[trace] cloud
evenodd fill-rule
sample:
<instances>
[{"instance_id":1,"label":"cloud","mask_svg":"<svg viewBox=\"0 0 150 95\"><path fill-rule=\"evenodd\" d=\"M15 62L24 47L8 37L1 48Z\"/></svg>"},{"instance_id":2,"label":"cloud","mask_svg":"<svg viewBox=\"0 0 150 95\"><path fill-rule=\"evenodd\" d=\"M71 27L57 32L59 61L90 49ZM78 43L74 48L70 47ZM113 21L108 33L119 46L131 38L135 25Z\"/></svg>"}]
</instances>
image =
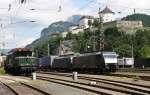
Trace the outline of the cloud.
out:
<instances>
[{"instance_id":1,"label":"cloud","mask_svg":"<svg viewBox=\"0 0 150 95\"><path fill-rule=\"evenodd\" d=\"M53 0L52 4L50 1L51 0L33 0L33 1L24 6L23 6L21 11L19 11L19 16L23 18L27 19L27 18L31 20L35 20L40 23L44 25L48 25L53 22L55 21L64 20L66 19L73 14L74 14L75 7L74 9L73 7L72 0L61 0L64 2L61 2L61 5L62 11L58 12L59 8L60 5L58 1L61 1L59 0ZM32 10L32 11L28 9L34 9L36 10Z\"/></svg>"},{"instance_id":2,"label":"cloud","mask_svg":"<svg viewBox=\"0 0 150 95\"><path fill-rule=\"evenodd\" d=\"M36 39L32 37L28 37L30 38L26 38L22 40L21 41L16 43L17 47L24 47L28 44L30 44Z\"/></svg>"},{"instance_id":3,"label":"cloud","mask_svg":"<svg viewBox=\"0 0 150 95\"><path fill-rule=\"evenodd\" d=\"M72 0L62 0L62 2L58 2L61 0L53 0L51 3L50 0L30 0L24 5L20 5L16 2L9 2L11 1L9 0L1 0L0 3L0 5L3 5L0 8L1 11L0 16L2 20L0 22L4 26L1 28L6 27L1 33L0 31L0 35L3 35L5 39L5 43L8 43L6 47L7 48L15 48L17 43L17 46L24 46L28 44L30 44L28 43L34 40L32 39L35 39L40 36L40 33L43 28L48 27L51 23L56 21L65 20L70 16L74 14L75 14L74 11ZM11 3L11 9L12 10L8 11L8 7L9 3ZM58 12L60 4L61 3L62 12ZM23 21L36 21L35 23L25 22ZM29 10L31 9L36 9L34 10ZM15 37L13 36L14 34L15 36ZM24 23L19 23L22 22ZM13 1L17 1L15 0ZM9 26L7 27L5 26ZM23 41L23 45L22 43ZM15 24L12 24L13 23Z\"/></svg>"}]
</instances>

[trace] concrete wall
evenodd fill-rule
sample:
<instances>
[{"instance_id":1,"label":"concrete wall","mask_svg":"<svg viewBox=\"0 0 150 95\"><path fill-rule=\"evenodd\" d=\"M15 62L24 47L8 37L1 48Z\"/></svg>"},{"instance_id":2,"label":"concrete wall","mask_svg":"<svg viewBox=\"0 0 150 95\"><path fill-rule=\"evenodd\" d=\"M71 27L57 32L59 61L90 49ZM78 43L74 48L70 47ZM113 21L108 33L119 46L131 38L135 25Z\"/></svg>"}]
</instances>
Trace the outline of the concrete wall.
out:
<instances>
[{"instance_id":1,"label":"concrete wall","mask_svg":"<svg viewBox=\"0 0 150 95\"><path fill-rule=\"evenodd\" d=\"M119 20L121 21L115 21L104 23L104 30L108 28L111 28L116 27L124 31L127 31L135 29L143 28L143 26L142 21L123 21Z\"/></svg>"}]
</instances>

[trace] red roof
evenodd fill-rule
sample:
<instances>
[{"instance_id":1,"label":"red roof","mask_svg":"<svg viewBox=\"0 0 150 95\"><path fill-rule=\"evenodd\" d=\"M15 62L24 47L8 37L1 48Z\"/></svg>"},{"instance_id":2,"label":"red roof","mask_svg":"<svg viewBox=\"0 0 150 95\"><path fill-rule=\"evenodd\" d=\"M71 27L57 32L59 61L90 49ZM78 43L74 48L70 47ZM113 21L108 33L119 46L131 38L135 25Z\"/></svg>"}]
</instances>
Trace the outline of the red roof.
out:
<instances>
[{"instance_id":1,"label":"red roof","mask_svg":"<svg viewBox=\"0 0 150 95\"><path fill-rule=\"evenodd\" d=\"M30 51L30 49L26 48L17 48L13 49L9 52L13 52L22 51Z\"/></svg>"}]
</instances>

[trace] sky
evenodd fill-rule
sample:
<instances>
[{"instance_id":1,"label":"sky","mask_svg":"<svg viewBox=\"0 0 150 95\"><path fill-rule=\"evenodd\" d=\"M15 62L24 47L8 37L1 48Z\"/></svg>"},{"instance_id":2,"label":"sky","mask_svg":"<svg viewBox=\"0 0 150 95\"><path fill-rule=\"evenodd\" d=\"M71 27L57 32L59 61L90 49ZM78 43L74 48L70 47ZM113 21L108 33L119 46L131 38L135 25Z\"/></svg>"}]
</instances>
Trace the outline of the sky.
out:
<instances>
[{"instance_id":1,"label":"sky","mask_svg":"<svg viewBox=\"0 0 150 95\"><path fill-rule=\"evenodd\" d=\"M42 29L47 27L52 23L58 21L64 21L69 17L73 15L79 14L82 15L89 15L93 16L98 17L98 10L100 6L101 10L108 6L111 10L115 12L115 18L117 19L133 14L134 7L136 9L136 13L141 13L150 14L150 5L149 0L138 0L138 3L137 0L100 0L29 0L24 4L19 4L18 1L20 0L0 0L0 44L4 43L2 44L0 48L5 48L9 49L19 47L23 47L40 37L40 34ZM60 5L62 10L58 13L59 7ZM36 10L31 10L31 9L35 9ZM121 13L121 14L118 13L122 12ZM36 22L31 22L34 21Z\"/></svg>"}]
</instances>

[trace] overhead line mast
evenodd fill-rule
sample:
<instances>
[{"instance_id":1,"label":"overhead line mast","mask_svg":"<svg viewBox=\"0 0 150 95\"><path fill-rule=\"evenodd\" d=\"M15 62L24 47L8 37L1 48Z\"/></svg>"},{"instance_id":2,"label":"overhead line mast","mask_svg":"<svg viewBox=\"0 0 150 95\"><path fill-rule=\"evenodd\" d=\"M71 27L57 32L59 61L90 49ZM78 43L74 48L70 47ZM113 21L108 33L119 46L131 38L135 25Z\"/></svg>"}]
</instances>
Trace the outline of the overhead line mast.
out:
<instances>
[{"instance_id":1,"label":"overhead line mast","mask_svg":"<svg viewBox=\"0 0 150 95\"><path fill-rule=\"evenodd\" d=\"M99 50L101 53L104 49L104 36L103 23L103 19L100 13L101 11L100 7L99 9L99 14L98 12L99 16L99 22L98 31L100 32L99 35L99 43L100 47L99 45Z\"/></svg>"}]
</instances>

